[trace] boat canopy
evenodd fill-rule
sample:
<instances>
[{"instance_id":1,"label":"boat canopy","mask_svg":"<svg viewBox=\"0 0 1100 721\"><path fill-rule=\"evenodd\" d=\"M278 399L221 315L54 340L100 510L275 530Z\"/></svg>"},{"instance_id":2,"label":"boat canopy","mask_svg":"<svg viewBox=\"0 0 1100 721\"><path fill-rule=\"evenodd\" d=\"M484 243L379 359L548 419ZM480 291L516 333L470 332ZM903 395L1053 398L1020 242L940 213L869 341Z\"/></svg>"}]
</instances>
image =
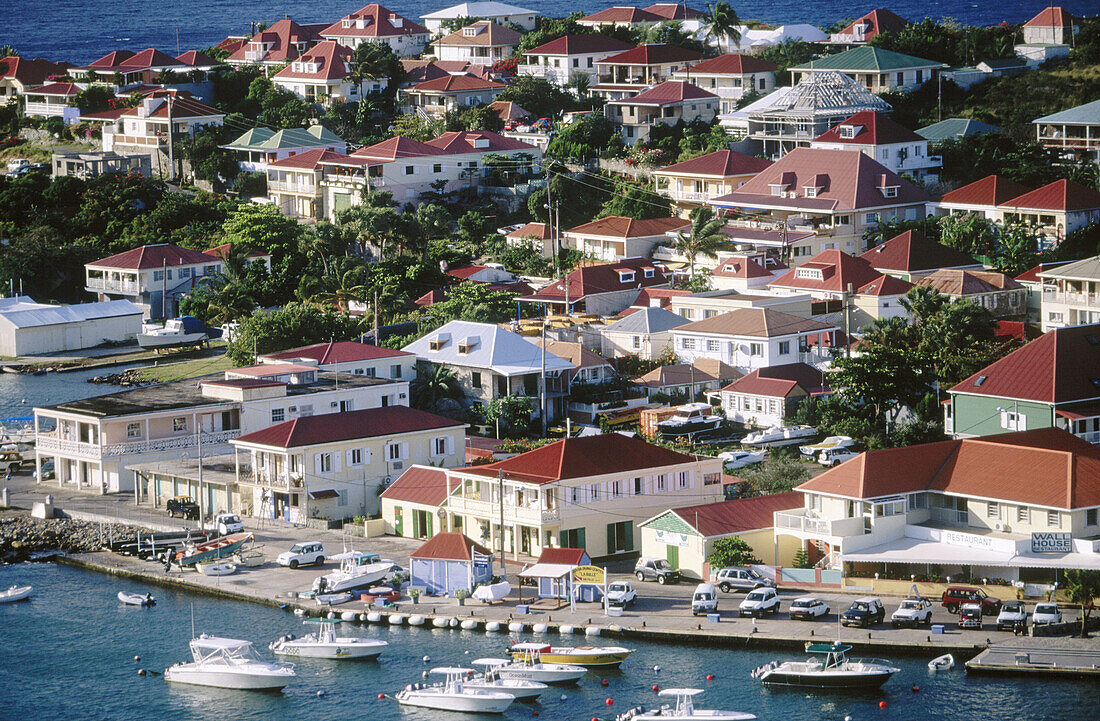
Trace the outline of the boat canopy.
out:
<instances>
[{"instance_id":1,"label":"boat canopy","mask_svg":"<svg viewBox=\"0 0 1100 721\"><path fill-rule=\"evenodd\" d=\"M429 673L443 675L462 675L476 672L472 669L459 667L437 667L432 669Z\"/></svg>"},{"instance_id":2,"label":"boat canopy","mask_svg":"<svg viewBox=\"0 0 1100 721\"><path fill-rule=\"evenodd\" d=\"M241 640L228 638L203 635L190 641L193 649L200 649L208 651L245 651L252 648L252 642L245 640Z\"/></svg>"},{"instance_id":3,"label":"boat canopy","mask_svg":"<svg viewBox=\"0 0 1100 721\"><path fill-rule=\"evenodd\" d=\"M331 619L325 618L320 618L316 619L308 619L302 622L305 624L314 624L335 626L335 625L343 622L343 620L338 618Z\"/></svg>"},{"instance_id":4,"label":"boat canopy","mask_svg":"<svg viewBox=\"0 0 1100 721\"><path fill-rule=\"evenodd\" d=\"M513 662L507 659L493 658L481 658L471 661L472 665L481 666L485 666L494 668L511 664Z\"/></svg>"},{"instance_id":5,"label":"boat canopy","mask_svg":"<svg viewBox=\"0 0 1100 721\"><path fill-rule=\"evenodd\" d=\"M842 645L838 643L811 643L806 644L806 651L812 653L832 654L837 653L844 654L851 650L853 646L847 645Z\"/></svg>"},{"instance_id":6,"label":"boat canopy","mask_svg":"<svg viewBox=\"0 0 1100 721\"><path fill-rule=\"evenodd\" d=\"M703 693L704 689L686 688L668 688L659 690L659 696L695 696Z\"/></svg>"},{"instance_id":7,"label":"boat canopy","mask_svg":"<svg viewBox=\"0 0 1100 721\"><path fill-rule=\"evenodd\" d=\"M528 652L549 652L552 647L548 644L533 642L515 643L511 648L512 651Z\"/></svg>"}]
</instances>

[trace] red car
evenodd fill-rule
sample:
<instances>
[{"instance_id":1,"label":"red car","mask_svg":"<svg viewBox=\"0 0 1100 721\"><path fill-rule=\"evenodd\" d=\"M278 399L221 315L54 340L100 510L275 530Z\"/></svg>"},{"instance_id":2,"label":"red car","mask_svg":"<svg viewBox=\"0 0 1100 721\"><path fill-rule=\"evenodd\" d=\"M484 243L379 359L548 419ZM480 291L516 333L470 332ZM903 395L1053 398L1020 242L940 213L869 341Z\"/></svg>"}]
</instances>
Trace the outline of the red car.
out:
<instances>
[{"instance_id":1,"label":"red car","mask_svg":"<svg viewBox=\"0 0 1100 721\"><path fill-rule=\"evenodd\" d=\"M963 604L976 604L981 607L982 615L989 616L995 616L999 614L1001 606L1001 600L989 596L981 589L959 586L952 586L945 590L942 597L942 605L951 613L957 613Z\"/></svg>"}]
</instances>

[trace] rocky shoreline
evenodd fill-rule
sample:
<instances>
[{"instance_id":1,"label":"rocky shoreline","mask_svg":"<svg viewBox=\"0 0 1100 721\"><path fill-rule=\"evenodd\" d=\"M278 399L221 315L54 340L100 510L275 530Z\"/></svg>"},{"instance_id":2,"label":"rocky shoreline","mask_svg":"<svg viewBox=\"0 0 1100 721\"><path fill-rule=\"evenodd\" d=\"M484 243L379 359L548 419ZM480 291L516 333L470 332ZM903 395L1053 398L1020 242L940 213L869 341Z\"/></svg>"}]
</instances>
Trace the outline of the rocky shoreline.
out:
<instances>
[{"instance_id":1,"label":"rocky shoreline","mask_svg":"<svg viewBox=\"0 0 1100 721\"><path fill-rule=\"evenodd\" d=\"M101 376L95 376L87 379L88 383L117 385L124 387L139 387L149 385L157 382L147 379L143 374L144 369L132 368L119 373L108 374Z\"/></svg>"},{"instance_id":2,"label":"rocky shoreline","mask_svg":"<svg viewBox=\"0 0 1100 721\"><path fill-rule=\"evenodd\" d=\"M0 563L15 563L31 560L35 554L52 551L63 551L69 553L83 553L101 550L104 546L100 524L69 519L38 519L27 516L0 517ZM136 533L139 529L124 526L120 528L116 526L114 534L115 540L128 533Z\"/></svg>"}]
</instances>

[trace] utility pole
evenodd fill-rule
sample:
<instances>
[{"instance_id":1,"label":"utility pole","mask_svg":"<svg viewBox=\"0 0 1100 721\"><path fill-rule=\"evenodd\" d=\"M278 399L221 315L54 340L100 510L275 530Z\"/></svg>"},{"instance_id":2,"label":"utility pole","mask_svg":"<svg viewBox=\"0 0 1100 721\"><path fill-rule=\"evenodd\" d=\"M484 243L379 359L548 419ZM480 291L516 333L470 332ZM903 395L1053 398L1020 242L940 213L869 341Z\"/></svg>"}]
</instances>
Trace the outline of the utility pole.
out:
<instances>
[{"instance_id":1,"label":"utility pole","mask_svg":"<svg viewBox=\"0 0 1100 721\"><path fill-rule=\"evenodd\" d=\"M167 262L166 259L162 261L162 311L161 315L163 319L167 320L166 307L167 270Z\"/></svg>"},{"instance_id":2,"label":"utility pole","mask_svg":"<svg viewBox=\"0 0 1100 721\"><path fill-rule=\"evenodd\" d=\"M373 343L376 345L380 345L379 330L379 294L376 289L374 292L374 305L373 310L374 316L374 320Z\"/></svg>"},{"instance_id":3,"label":"utility pole","mask_svg":"<svg viewBox=\"0 0 1100 721\"><path fill-rule=\"evenodd\" d=\"M498 476L499 488L498 493L500 520L499 542L501 571L501 577L506 579L506 572L504 548L504 491L503 484L504 474L503 470L498 470Z\"/></svg>"},{"instance_id":4,"label":"utility pole","mask_svg":"<svg viewBox=\"0 0 1100 721\"><path fill-rule=\"evenodd\" d=\"M174 133L172 111L172 93L169 91L166 98L167 104L168 140L169 178L169 182L174 181L176 177L174 161Z\"/></svg>"},{"instance_id":5,"label":"utility pole","mask_svg":"<svg viewBox=\"0 0 1100 721\"><path fill-rule=\"evenodd\" d=\"M205 505L203 475L202 427L201 415L195 415L197 427L196 431L198 450L198 493L199 517L200 531L202 527L204 516Z\"/></svg>"},{"instance_id":6,"label":"utility pole","mask_svg":"<svg viewBox=\"0 0 1100 721\"><path fill-rule=\"evenodd\" d=\"M543 438L547 438L547 408L546 349L547 344L546 327L546 320L544 316L541 331L541 363L540 386L540 412Z\"/></svg>"},{"instance_id":7,"label":"utility pole","mask_svg":"<svg viewBox=\"0 0 1100 721\"><path fill-rule=\"evenodd\" d=\"M937 122L942 121L942 73L937 71Z\"/></svg>"},{"instance_id":8,"label":"utility pole","mask_svg":"<svg viewBox=\"0 0 1100 721\"><path fill-rule=\"evenodd\" d=\"M550 226L552 236L553 258L553 265L555 277L559 275L559 260L558 256L559 252L558 241L557 235L554 229L554 219L550 169L550 164L548 163L545 169L547 188L547 202L545 206L548 212L548 222Z\"/></svg>"},{"instance_id":9,"label":"utility pole","mask_svg":"<svg viewBox=\"0 0 1100 721\"><path fill-rule=\"evenodd\" d=\"M850 321L849 306L850 298L853 292L853 286L850 282L847 286L847 290L844 296L844 313L845 335L845 356L850 358L851 349L850 330Z\"/></svg>"}]
</instances>

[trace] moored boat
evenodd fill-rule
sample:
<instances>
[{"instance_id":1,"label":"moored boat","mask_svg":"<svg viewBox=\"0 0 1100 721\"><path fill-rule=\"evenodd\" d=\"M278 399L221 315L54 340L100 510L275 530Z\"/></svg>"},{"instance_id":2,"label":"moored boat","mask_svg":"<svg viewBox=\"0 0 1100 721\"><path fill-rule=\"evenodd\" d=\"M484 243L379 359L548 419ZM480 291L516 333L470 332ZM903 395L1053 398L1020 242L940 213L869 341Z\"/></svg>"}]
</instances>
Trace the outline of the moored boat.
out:
<instances>
[{"instance_id":1,"label":"moored boat","mask_svg":"<svg viewBox=\"0 0 1100 721\"><path fill-rule=\"evenodd\" d=\"M237 572L238 566L232 563L198 563L195 568L202 574L208 576L224 576L231 575Z\"/></svg>"},{"instance_id":2,"label":"moored boat","mask_svg":"<svg viewBox=\"0 0 1100 721\"><path fill-rule=\"evenodd\" d=\"M432 674L445 675L447 680L441 684L427 685L418 683L407 686L396 694L395 698L399 704L439 710L475 713L503 713L514 700L513 696L505 692L470 688L465 685L464 678L473 670L464 668L450 667L441 667L430 670Z\"/></svg>"},{"instance_id":3,"label":"moored boat","mask_svg":"<svg viewBox=\"0 0 1100 721\"><path fill-rule=\"evenodd\" d=\"M149 593L142 594L123 591L119 591L117 595L119 601L124 604L129 605L150 607L156 604L155 598Z\"/></svg>"},{"instance_id":4,"label":"moored boat","mask_svg":"<svg viewBox=\"0 0 1100 721\"><path fill-rule=\"evenodd\" d=\"M573 664L552 663L544 662L539 654L547 645L534 643L523 643L512 646L512 652L517 655L510 661L506 659L478 659L474 664L487 666L492 665L498 678L526 680L550 684L567 684L575 682L588 673L585 667Z\"/></svg>"},{"instance_id":5,"label":"moored boat","mask_svg":"<svg viewBox=\"0 0 1100 721\"><path fill-rule=\"evenodd\" d=\"M573 647L556 647L546 644L525 643L512 646L511 650L513 657L519 659L531 653L532 647L536 648L541 661L545 663L558 663L571 664L586 667L610 667L619 666L633 651L627 648L610 646L606 647L583 646Z\"/></svg>"},{"instance_id":6,"label":"moored boat","mask_svg":"<svg viewBox=\"0 0 1100 721\"><path fill-rule=\"evenodd\" d=\"M178 663L165 670L164 677L166 681L196 685L245 690L281 690L296 676L293 665L285 662L268 662L259 657L250 641L210 636L203 634L189 642L194 661Z\"/></svg>"},{"instance_id":7,"label":"moored boat","mask_svg":"<svg viewBox=\"0 0 1100 721\"><path fill-rule=\"evenodd\" d=\"M337 636L337 629L341 619L311 619L303 622L307 625L316 625L316 631L299 638L290 635L284 636L271 643L268 647L277 655L329 659L374 659L389 645L386 641L374 640L356 636Z\"/></svg>"},{"instance_id":8,"label":"moored boat","mask_svg":"<svg viewBox=\"0 0 1100 721\"><path fill-rule=\"evenodd\" d=\"M816 427L804 425L794 426L776 426L746 435L741 441L743 445L761 447L794 445L806 439L811 438L816 435Z\"/></svg>"},{"instance_id":9,"label":"moored boat","mask_svg":"<svg viewBox=\"0 0 1100 721\"><path fill-rule=\"evenodd\" d=\"M199 320L191 316L180 316L182 317L167 320L163 327L155 324L143 324L141 333L137 334L137 342L142 349L161 349L197 345L208 341L211 336L209 329Z\"/></svg>"},{"instance_id":10,"label":"moored boat","mask_svg":"<svg viewBox=\"0 0 1100 721\"><path fill-rule=\"evenodd\" d=\"M846 654L852 647L838 643L811 643L806 644L806 651L824 659L812 658L802 661L772 662L754 670L750 675L766 684L820 688L852 689L857 688L878 688L900 670L885 661L874 659L848 659Z\"/></svg>"},{"instance_id":11,"label":"moored boat","mask_svg":"<svg viewBox=\"0 0 1100 721\"><path fill-rule=\"evenodd\" d=\"M366 553L353 550L334 555L331 560L340 561L339 569L316 579L312 589L319 593L333 593L371 587L393 573L395 564L391 561L382 559L376 554Z\"/></svg>"},{"instance_id":12,"label":"moored boat","mask_svg":"<svg viewBox=\"0 0 1100 721\"><path fill-rule=\"evenodd\" d=\"M549 688L547 684L532 680L513 678L502 678L496 673L499 667L506 665L511 662L504 659L480 659L473 662L473 665L481 666L485 669L482 674L469 677L464 684L469 688L481 689L508 693L518 700L537 698L541 693Z\"/></svg>"},{"instance_id":13,"label":"moored boat","mask_svg":"<svg viewBox=\"0 0 1100 721\"><path fill-rule=\"evenodd\" d=\"M715 413L714 409L709 403L688 403L677 408L675 414L657 424L658 431L662 437L674 437L690 435L704 431L710 431L719 428L725 419L722 415Z\"/></svg>"},{"instance_id":14,"label":"moored boat","mask_svg":"<svg viewBox=\"0 0 1100 721\"><path fill-rule=\"evenodd\" d=\"M243 532L228 535L220 538L193 545L186 546L183 550L176 552L172 559L172 563L182 566L208 562L233 555L248 541L252 539L252 533Z\"/></svg>"},{"instance_id":15,"label":"moored boat","mask_svg":"<svg viewBox=\"0 0 1100 721\"><path fill-rule=\"evenodd\" d=\"M928 669L932 671L948 670L954 667L955 663L953 656L948 653L931 660L928 664Z\"/></svg>"},{"instance_id":16,"label":"moored boat","mask_svg":"<svg viewBox=\"0 0 1100 721\"><path fill-rule=\"evenodd\" d=\"M33 586L25 586L21 587L13 585L8 589L4 591L0 591L0 603L9 603L27 599L32 594Z\"/></svg>"},{"instance_id":17,"label":"moored boat","mask_svg":"<svg viewBox=\"0 0 1100 721\"><path fill-rule=\"evenodd\" d=\"M664 705L657 709L644 710L640 707L629 710L616 717L615 721L631 721L635 719L661 719L665 721L689 721L693 719L705 719L709 721L748 721L756 718L755 714L734 711L695 709L693 700L694 696L703 693L703 689L685 688L660 689L658 696L663 697L676 697L675 706Z\"/></svg>"}]
</instances>

